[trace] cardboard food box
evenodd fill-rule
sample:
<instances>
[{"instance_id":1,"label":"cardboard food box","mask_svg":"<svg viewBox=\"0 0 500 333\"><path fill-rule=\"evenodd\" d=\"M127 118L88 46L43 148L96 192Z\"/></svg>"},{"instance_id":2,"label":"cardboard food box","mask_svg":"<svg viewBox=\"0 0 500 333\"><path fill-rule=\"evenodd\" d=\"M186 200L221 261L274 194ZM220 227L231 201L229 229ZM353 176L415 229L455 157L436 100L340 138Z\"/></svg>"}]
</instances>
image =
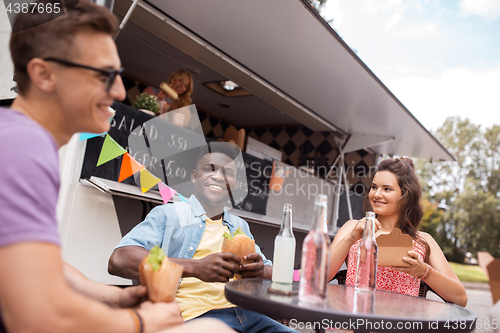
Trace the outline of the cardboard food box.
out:
<instances>
[{"instance_id":1,"label":"cardboard food box","mask_svg":"<svg viewBox=\"0 0 500 333\"><path fill-rule=\"evenodd\" d=\"M408 257L408 251L412 251L412 239L410 235L402 234L401 229L395 228L388 234L383 234L378 236L376 240L378 247L378 266L394 266L407 267L411 265L403 261L402 257Z\"/></svg>"},{"instance_id":2,"label":"cardboard food box","mask_svg":"<svg viewBox=\"0 0 500 333\"><path fill-rule=\"evenodd\" d=\"M478 259L478 263L488 277L491 291L493 300L493 305L500 299L500 259L495 259L490 253L486 252L478 252L477 255Z\"/></svg>"}]
</instances>

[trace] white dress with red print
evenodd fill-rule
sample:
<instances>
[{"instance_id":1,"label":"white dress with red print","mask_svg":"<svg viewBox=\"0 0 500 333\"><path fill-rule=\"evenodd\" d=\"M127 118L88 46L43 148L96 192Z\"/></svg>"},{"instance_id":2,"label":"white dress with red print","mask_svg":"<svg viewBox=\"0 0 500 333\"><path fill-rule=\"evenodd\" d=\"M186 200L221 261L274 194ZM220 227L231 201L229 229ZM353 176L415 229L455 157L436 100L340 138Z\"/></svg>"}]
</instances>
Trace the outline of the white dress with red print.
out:
<instances>
[{"instance_id":1,"label":"white dress with red print","mask_svg":"<svg viewBox=\"0 0 500 333\"><path fill-rule=\"evenodd\" d=\"M421 280L407 273L396 271L389 267L379 267L377 269L376 289L417 296L419 295L420 282ZM347 272L346 279L346 285L354 286L355 282L355 277L357 254L358 249L361 239L354 243L351 247L348 254ZM418 254L420 260L424 261L426 250L424 245L420 242L414 241L412 250Z\"/></svg>"}]
</instances>

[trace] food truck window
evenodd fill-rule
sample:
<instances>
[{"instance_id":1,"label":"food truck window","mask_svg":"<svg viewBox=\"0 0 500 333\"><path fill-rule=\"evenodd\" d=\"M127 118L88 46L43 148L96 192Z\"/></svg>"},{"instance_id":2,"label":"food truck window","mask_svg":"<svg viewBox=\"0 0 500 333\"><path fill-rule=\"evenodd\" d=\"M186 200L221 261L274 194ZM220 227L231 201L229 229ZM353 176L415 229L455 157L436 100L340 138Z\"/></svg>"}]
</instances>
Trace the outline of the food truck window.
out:
<instances>
[{"instance_id":1,"label":"food truck window","mask_svg":"<svg viewBox=\"0 0 500 333\"><path fill-rule=\"evenodd\" d=\"M190 196L194 190L190 179L190 175L196 163L200 147L212 140L189 128L178 127L142 112L122 103L115 102L113 107L116 111L108 134L117 144L125 149L131 157L144 166L154 175L186 197ZM125 219L133 219L137 223L143 220L145 216L152 208L148 202L161 205L162 201L156 186L143 194L139 187L138 174L119 181L122 158L115 158L103 164L97 166L105 141L103 136L88 139L80 177L102 191L113 194L115 205L119 218L122 230L130 230L129 223ZM230 207L262 215L266 215L269 190L268 186L272 171L272 163L242 152L240 157L235 160L238 168L238 187L233 193L234 199ZM128 214L120 213L128 210ZM145 201L139 203L133 200ZM189 106L195 111L194 106Z\"/></svg>"}]
</instances>

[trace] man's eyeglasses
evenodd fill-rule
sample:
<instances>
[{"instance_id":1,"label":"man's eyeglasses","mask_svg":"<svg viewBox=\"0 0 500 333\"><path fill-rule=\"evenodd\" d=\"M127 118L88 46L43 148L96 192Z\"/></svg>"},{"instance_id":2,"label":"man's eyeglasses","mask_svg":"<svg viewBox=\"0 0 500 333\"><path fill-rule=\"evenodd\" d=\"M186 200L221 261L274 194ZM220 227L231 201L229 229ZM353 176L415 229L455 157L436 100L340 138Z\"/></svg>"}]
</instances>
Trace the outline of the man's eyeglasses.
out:
<instances>
[{"instance_id":1,"label":"man's eyeglasses","mask_svg":"<svg viewBox=\"0 0 500 333\"><path fill-rule=\"evenodd\" d=\"M74 67L87 69L99 72L104 75L106 76L105 87L106 91L109 92L114 82L117 75L121 75L124 70L124 68L123 67L118 70L108 70L96 68L84 65L79 64L64 60L55 58L46 58L42 60L56 62L63 65L70 67Z\"/></svg>"}]
</instances>

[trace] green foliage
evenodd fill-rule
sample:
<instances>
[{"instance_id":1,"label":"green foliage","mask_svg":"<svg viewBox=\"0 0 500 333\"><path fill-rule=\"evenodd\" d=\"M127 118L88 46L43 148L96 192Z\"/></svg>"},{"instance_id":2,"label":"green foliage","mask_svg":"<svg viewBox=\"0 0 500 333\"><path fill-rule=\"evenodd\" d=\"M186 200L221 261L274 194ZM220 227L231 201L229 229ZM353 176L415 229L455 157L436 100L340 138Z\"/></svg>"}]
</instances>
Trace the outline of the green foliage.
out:
<instances>
[{"instance_id":1,"label":"green foliage","mask_svg":"<svg viewBox=\"0 0 500 333\"><path fill-rule=\"evenodd\" d=\"M322 10L327 1L328 0L308 0L308 1L311 5L317 12L321 14L321 10ZM331 25L333 21L333 19L327 20L322 16L329 25Z\"/></svg>"},{"instance_id":2,"label":"green foliage","mask_svg":"<svg viewBox=\"0 0 500 333\"><path fill-rule=\"evenodd\" d=\"M500 228L500 212L498 209L500 205L500 201L490 192L486 192L481 189L477 190L476 187L467 187L465 192L457 198L457 205L460 205L467 217L467 222L464 226L464 237L463 241L468 251L475 255L479 251L485 251L490 253L495 256L500 256L500 252L498 247Z\"/></svg>"},{"instance_id":3,"label":"green foliage","mask_svg":"<svg viewBox=\"0 0 500 333\"><path fill-rule=\"evenodd\" d=\"M419 160L415 163L417 173L421 179L424 201L424 217L422 223L422 229L432 235L436 240L449 260L462 262L466 251L476 255L477 251L489 251L493 256L500 257L499 241L500 234L500 157L498 153L500 148L500 126L495 125L483 131L478 125L473 124L467 119L453 117L446 119L444 125L433 134L457 160L456 162L431 162Z\"/></svg>"},{"instance_id":4,"label":"green foliage","mask_svg":"<svg viewBox=\"0 0 500 333\"><path fill-rule=\"evenodd\" d=\"M482 169L482 173L486 178L486 189L498 198L500 197L500 154L499 156L500 148L500 125L494 125L490 128L486 129L485 136L486 141L485 146L485 150L486 164L483 170Z\"/></svg>"},{"instance_id":5,"label":"green foliage","mask_svg":"<svg viewBox=\"0 0 500 333\"><path fill-rule=\"evenodd\" d=\"M426 198L422 199L422 204L424 213L421 225L420 226L420 230L428 233L432 235L437 235L439 227L442 223L443 219L443 211L439 209L437 203L431 202Z\"/></svg>"},{"instance_id":6,"label":"green foliage","mask_svg":"<svg viewBox=\"0 0 500 333\"><path fill-rule=\"evenodd\" d=\"M160 108L157 97L153 95L151 95L147 93L142 93L142 94L138 96L135 102L133 107L137 109L145 109L151 111L156 114L160 113Z\"/></svg>"},{"instance_id":7,"label":"green foliage","mask_svg":"<svg viewBox=\"0 0 500 333\"><path fill-rule=\"evenodd\" d=\"M308 1L316 10L319 13L326 3L327 0L308 0Z\"/></svg>"}]
</instances>

